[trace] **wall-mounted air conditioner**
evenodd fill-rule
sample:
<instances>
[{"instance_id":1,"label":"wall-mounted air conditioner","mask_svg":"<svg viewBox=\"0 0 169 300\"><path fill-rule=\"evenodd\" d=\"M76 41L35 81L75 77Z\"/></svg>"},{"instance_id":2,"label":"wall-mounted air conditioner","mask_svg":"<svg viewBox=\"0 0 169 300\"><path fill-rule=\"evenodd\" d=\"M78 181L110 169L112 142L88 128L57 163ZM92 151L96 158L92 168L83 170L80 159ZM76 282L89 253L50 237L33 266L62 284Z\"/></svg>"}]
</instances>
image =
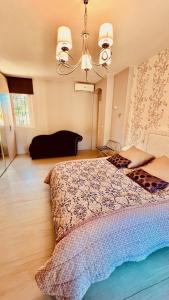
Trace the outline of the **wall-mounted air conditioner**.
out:
<instances>
[{"instance_id":1,"label":"wall-mounted air conditioner","mask_svg":"<svg viewBox=\"0 0 169 300\"><path fill-rule=\"evenodd\" d=\"M76 82L75 85L75 91L76 91L91 92L92 94L95 90L95 85L91 83L81 82Z\"/></svg>"}]
</instances>

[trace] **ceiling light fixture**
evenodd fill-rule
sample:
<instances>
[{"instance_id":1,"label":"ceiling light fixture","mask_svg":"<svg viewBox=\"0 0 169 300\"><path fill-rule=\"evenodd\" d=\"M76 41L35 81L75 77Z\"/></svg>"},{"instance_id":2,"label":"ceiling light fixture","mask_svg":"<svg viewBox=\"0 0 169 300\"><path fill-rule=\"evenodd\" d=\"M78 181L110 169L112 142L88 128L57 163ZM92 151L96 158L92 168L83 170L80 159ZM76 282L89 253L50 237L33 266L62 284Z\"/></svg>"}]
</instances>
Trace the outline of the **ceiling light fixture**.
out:
<instances>
[{"instance_id":1,"label":"ceiling light fixture","mask_svg":"<svg viewBox=\"0 0 169 300\"><path fill-rule=\"evenodd\" d=\"M60 75L68 75L72 73L80 66L82 70L84 70L86 74L86 82L88 79L88 71L93 70L99 77L103 78L103 76L98 72L97 67L103 67L107 72L111 63L111 59L112 55L111 47L113 44L113 27L111 23L105 23L100 26L99 37L98 44L101 49L99 55L98 63L95 63L92 59L88 49L88 43L89 33L87 29L87 8L88 0L83 0L85 6L84 21L84 29L82 33L82 54L79 60L76 65L71 65L69 62L72 58L70 54L70 50L72 49L72 42L71 31L69 27L65 26L60 26L58 29L57 39L56 54L56 59L58 63L57 68L57 73Z\"/></svg>"}]
</instances>

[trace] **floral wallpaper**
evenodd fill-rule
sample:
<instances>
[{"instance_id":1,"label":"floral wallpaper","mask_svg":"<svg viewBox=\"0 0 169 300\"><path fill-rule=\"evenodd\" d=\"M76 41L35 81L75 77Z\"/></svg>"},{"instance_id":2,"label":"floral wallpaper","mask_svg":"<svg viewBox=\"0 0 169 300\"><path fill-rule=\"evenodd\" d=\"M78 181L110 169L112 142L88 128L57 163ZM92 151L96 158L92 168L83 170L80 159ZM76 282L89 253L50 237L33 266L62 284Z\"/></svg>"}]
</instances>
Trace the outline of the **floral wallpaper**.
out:
<instances>
[{"instance_id":1,"label":"floral wallpaper","mask_svg":"<svg viewBox=\"0 0 169 300\"><path fill-rule=\"evenodd\" d=\"M143 145L148 132L151 131L161 130L169 132L169 47L151 58L147 61L134 68L133 82L132 87L128 121L127 130L126 144Z\"/></svg>"}]
</instances>

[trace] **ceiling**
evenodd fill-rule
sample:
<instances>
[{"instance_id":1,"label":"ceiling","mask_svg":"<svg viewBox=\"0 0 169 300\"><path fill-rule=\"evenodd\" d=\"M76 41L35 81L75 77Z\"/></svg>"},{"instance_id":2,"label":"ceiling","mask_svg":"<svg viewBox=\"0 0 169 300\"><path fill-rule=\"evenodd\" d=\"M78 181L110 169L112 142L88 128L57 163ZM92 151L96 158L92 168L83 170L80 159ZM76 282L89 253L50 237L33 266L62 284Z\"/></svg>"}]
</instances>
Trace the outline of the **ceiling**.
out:
<instances>
[{"instance_id":1,"label":"ceiling","mask_svg":"<svg viewBox=\"0 0 169 300\"><path fill-rule=\"evenodd\" d=\"M82 0L10 0L0 0L0 71L7 74L13 75L48 78L57 78L56 71L55 51L57 28L60 25L66 25L70 27L72 31L73 46L72 53L75 60L78 60L81 54L81 32L83 28L83 16L84 8ZM162 49L169 46L169 0L89 0L88 11L88 28L90 32L89 47L90 53L96 57L99 50L97 45L99 26L105 22L112 22L114 29L114 44L112 50L113 54L112 61L112 71L116 73L128 66L138 64ZM77 73L70 76L74 79L85 79ZM97 80L93 76L91 80Z\"/></svg>"}]
</instances>

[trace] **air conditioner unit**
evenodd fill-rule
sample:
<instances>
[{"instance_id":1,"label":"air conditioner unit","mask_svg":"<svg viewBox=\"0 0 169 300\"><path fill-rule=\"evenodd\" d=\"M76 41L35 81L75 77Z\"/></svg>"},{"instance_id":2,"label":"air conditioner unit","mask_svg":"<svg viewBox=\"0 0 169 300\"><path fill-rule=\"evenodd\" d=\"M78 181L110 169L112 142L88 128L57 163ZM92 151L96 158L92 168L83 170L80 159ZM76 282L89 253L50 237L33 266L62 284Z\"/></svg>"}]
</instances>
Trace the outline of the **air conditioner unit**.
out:
<instances>
[{"instance_id":1,"label":"air conditioner unit","mask_svg":"<svg viewBox=\"0 0 169 300\"><path fill-rule=\"evenodd\" d=\"M76 82L75 85L75 91L76 91L91 92L92 94L95 90L95 85L91 83L81 82Z\"/></svg>"}]
</instances>

